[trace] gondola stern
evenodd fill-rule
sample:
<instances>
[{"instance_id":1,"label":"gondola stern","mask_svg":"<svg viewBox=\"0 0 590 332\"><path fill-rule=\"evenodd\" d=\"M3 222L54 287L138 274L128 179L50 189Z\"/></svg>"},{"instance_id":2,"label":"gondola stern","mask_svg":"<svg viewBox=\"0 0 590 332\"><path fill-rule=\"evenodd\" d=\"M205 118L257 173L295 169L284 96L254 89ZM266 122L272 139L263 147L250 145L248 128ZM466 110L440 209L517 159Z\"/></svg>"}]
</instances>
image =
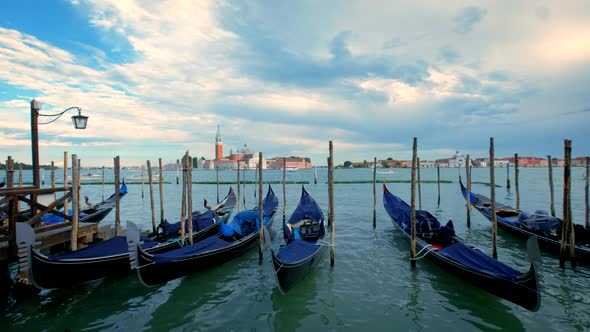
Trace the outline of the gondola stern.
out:
<instances>
[{"instance_id":1,"label":"gondola stern","mask_svg":"<svg viewBox=\"0 0 590 332\"><path fill-rule=\"evenodd\" d=\"M16 237L18 250L19 272L19 276L23 275L27 277L29 282L35 287L39 289L48 289L38 284L35 280L32 266L33 260L33 253L35 241L35 236L34 229L28 224L18 222L20 223L16 223Z\"/></svg>"},{"instance_id":2,"label":"gondola stern","mask_svg":"<svg viewBox=\"0 0 590 332\"><path fill-rule=\"evenodd\" d=\"M140 250L139 246L140 240L139 230L136 224L132 222L128 221L127 224L127 242L129 255L130 269L133 270L138 268L139 264L138 260L139 254L138 250Z\"/></svg>"}]
</instances>

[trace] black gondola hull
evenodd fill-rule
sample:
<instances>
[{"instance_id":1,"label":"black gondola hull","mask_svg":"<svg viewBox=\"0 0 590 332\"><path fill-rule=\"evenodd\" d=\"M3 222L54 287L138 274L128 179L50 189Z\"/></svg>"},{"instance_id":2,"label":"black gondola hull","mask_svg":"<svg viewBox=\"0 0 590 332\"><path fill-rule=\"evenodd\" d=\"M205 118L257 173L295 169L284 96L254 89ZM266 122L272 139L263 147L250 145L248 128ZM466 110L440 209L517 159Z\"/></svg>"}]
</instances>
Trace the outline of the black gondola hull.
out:
<instances>
[{"instance_id":1,"label":"black gondola hull","mask_svg":"<svg viewBox=\"0 0 590 332\"><path fill-rule=\"evenodd\" d=\"M84 282L101 279L107 277L114 277L128 274L131 270L128 252L116 255L84 259L75 259L51 260L46 256L39 253L35 250L32 250L31 275L32 281L35 286L42 289L68 288ZM158 254L181 248L180 242L169 242L158 246L147 249L146 251L152 254ZM200 232L193 235L193 241L197 241L203 238L216 235L219 231L219 225L217 223Z\"/></svg>"},{"instance_id":2,"label":"black gondola hull","mask_svg":"<svg viewBox=\"0 0 590 332\"><path fill-rule=\"evenodd\" d=\"M529 271L521 275L516 282L508 280L492 277L488 275L482 274L467 268L439 254L434 250L427 253L426 257L451 274L489 293L521 306L526 309L533 311L539 310L540 302L540 296L534 264L531 264ZM392 218L393 223L401 232L405 239L409 242L411 241L411 235L405 232ZM416 250L420 251L428 244L417 237L416 242Z\"/></svg>"},{"instance_id":3,"label":"black gondola hull","mask_svg":"<svg viewBox=\"0 0 590 332\"><path fill-rule=\"evenodd\" d=\"M328 246L322 245L314 254L298 262L291 264L285 263L278 258L273 250L272 254L273 264L276 281L281 292L285 293L295 285L298 282L305 278L321 260L325 251Z\"/></svg>"},{"instance_id":4,"label":"black gondola hull","mask_svg":"<svg viewBox=\"0 0 590 332\"><path fill-rule=\"evenodd\" d=\"M175 260L162 264L154 264L153 256L137 247L138 267L137 272L140 279L143 284L149 287L157 286L178 278L188 275L207 270L215 266L220 265L242 255L259 241L259 233L257 232L235 242L230 246L220 249L211 251L188 258ZM266 227L270 228L276 212L272 214Z\"/></svg>"},{"instance_id":5,"label":"black gondola hull","mask_svg":"<svg viewBox=\"0 0 590 332\"><path fill-rule=\"evenodd\" d=\"M501 217L497 217L497 224L499 228L515 235L521 238L527 239L534 236L538 238L540 248L553 253L559 255L561 248L561 241L544 236L541 234L535 233L519 227L514 226L508 222L504 221ZM582 265L590 266L590 247L586 247L578 245L574 247L575 251L576 262ZM471 202L473 207L481 213L484 217L490 221L492 220L491 211ZM467 199L467 190L460 181L462 193L464 198ZM566 246L566 250L569 258L570 247L569 242Z\"/></svg>"}]
</instances>

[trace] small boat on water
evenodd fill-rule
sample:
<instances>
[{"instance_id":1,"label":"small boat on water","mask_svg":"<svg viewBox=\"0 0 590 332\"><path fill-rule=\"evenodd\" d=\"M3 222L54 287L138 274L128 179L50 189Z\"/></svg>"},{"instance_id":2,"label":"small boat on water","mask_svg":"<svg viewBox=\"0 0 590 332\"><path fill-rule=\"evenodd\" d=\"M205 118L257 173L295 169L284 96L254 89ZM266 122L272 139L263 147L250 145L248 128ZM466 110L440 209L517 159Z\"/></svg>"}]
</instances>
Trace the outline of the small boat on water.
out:
<instances>
[{"instance_id":1,"label":"small boat on water","mask_svg":"<svg viewBox=\"0 0 590 332\"><path fill-rule=\"evenodd\" d=\"M562 219L550 216L545 210L538 210L533 213L524 212L507 205L496 202L496 217L498 225L501 229L512 233L524 238L535 236L539 238L540 247L553 252L559 254L561 246L562 225L563 223ZM585 265L590 266L590 230L585 229L583 225L574 225L575 237L576 242L574 247L575 251L576 262ZM471 205L490 221L492 219L491 208L491 200L485 196L471 192L469 196ZM464 198L467 199L467 190L460 179L460 186ZM566 252L570 252L569 235Z\"/></svg>"},{"instance_id":2,"label":"small boat on water","mask_svg":"<svg viewBox=\"0 0 590 332\"><path fill-rule=\"evenodd\" d=\"M116 204L116 195L114 192L111 196L103 201L85 209L80 209L78 217L79 222L88 223L97 223L104 219L114 208ZM43 225L55 224L64 222L64 218L55 214L50 213L42 217L41 221ZM119 195L121 200L127 193L127 186L124 181L120 188ZM72 216L72 211L69 209L69 215Z\"/></svg>"},{"instance_id":3,"label":"small boat on water","mask_svg":"<svg viewBox=\"0 0 590 332\"><path fill-rule=\"evenodd\" d=\"M20 258L24 267L28 269L31 280L36 287L41 289L68 288L83 282L114 276L123 275L130 272L129 251L126 237L118 236L98 242L76 251L53 255L45 255L31 246L34 240L34 230L24 223L17 223L17 236L19 244L24 243L23 248L19 247L19 251L25 254ZM220 224L228 218L236 202L236 196L231 188L225 199L216 208L193 212L192 218L195 241L204 237L218 233ZM149 253L162 253L177 249L182 247L179 236L172 232L149 238L142 236L138 243ZM219 216L215 211L219 211L223 214Z\"/></svg>"},{"instance_id":4,"label":"small boat on water","mask_svg":"<svg viewBox=\"0 0 590 332\"><path fill-rule=\"evenodd\" d=\"M533 261L540 260L537 244L535 237L531 238L528 244L531 263L528 271L524 273L519 272L511 267L492 258L473 246L465 244L463 239L457 237L451 220L444 227L435 216L424 210L417 210L416 215L416 250L419 255L423 255L450 273L488 292L532 311L538 310L540 303L540 295L535 264ZM397 226L406 240L411 241L411 207L401 199L388 191L387 187L383 185L384 194L383 198L384 208Z\"/></svg>"},{"instance_id":5,"label":"small boat on water","mask_svg":"<svg viewBox=\"0 0 590 332\"><path fill-rule=\"evenodd\" d=\"M149 182L149 177L147 173L145 174L133 174L125 177L126 180L136 182ZM152 177L152 183L158 183L159 181L159 173L157 174L153 174Z\"/></svg>"},{"instance_id":6,"label":"small boat on water","mask_svg":"<svg viewBox=\"0 0 590 332\"><path fill-rule=\"evenodd\" d=\"M298 167L294 167L288 166L286 167L286 171L291 172L295 172L299 170Z\"/></svg>"},{"instance_id":7,"label":"small boat on water","mask_svg":"<svg viewBox=\"0 0 590 332\"><path fill-rule=\"evenodd\" d=\"M102 175L94 173L83 173L85 174L80 174L80 181L99 181L102 179ZM71 176L68 176L68 181L72 181Z\"/></svg>"},{"instance_id":8,"label":"small boat on water","mask_svg":"<svg viewBox=\"0 0 590 332\"><path fill-rule=\"evenodd\" d=\"M276 252L272 250L273 265L275 273L275 278L279 289L283 294L298 281L304 278L319 261L323 253L329 245L324 242L326 231L324 216L319 206L302 185L302 194L299 202L288 221L283 222L283 230L285 242Z\"/></svg>"},{"instance_id":9,"label":"small boat on water","mask_svg":"<svg viewBox=\"0 0 590 332\"><path fill-rule=\"evenodd\" d=\"M220 232L213 236L205 238L185 247L163 253L150 253L143 248L137 227L129 221L127 238L131 259L131 267L136 268L139 279L145 285L149 287L160 285L174 279L205 270L228 261L243 254L259 241L259 231L260 227L259 212L257 208L252 210L238 212L229 224L220 223ZM262 225L270 227L274 219L278 206L278 199L269 185L267 194L263 202L263 218Z\"/></svg>"},{"instance_id":10,"label":"small boat on water","mask_svg":"<svg viewBox=\"0 0 590 332\"><path fill-rule=\"evenodd\" d=\"M5 177L1 183L0 181L0 188L3 188L5 185L6 181Z\"/></svg>"}]
</instances>

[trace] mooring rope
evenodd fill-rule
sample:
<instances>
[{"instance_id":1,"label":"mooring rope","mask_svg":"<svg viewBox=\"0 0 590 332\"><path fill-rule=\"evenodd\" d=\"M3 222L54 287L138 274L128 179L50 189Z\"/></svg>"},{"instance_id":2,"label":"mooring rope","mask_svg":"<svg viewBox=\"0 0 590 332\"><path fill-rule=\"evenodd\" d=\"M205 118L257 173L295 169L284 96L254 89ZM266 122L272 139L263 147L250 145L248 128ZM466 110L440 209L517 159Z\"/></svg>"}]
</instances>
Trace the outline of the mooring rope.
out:
<instances>
[{"instance_id":1,"label":"mooring rope","mask_svg":"<svg viewBox=\"0 0 590 332\"><path fill-rule=\"evenodd\" d=\"M417 253L415 258L411 259L412 260L418 260L423 258L432 251L437 250L431 245L429 244L424 247ZM420 254L425 250L427 250L421 257Z\"/></svg>"}]
</instances>

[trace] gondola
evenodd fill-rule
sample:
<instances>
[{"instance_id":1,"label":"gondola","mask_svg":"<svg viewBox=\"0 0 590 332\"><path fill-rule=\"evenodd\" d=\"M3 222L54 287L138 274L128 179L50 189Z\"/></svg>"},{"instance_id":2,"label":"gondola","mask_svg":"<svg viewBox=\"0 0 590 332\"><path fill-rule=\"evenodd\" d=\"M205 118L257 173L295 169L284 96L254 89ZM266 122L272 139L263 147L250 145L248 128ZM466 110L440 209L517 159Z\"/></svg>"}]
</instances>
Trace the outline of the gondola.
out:
<instances>
[{"instance_id":1,"label":"gondola","mask_svg":"<svg viewBox=\"0 0 590 332\"><path fill-rule=\"evenodd\" d=\"M561 245L562 219L550 216L546 211L538 210L531 214L514 208L510 206L496 202L496 216L498 227L504 230L512 233L524 238L535 236L539 238L540 248L559 254ZM575 247L575 252L576 262L585 265L590 266L590 231L585 229L582 225L574 225L575 236L576 242ZM471 192L470 196L470 203L475 208L485 217L490 221L492 216L491 211L491 200L485 196ZM461 190L464 198L467 198L467 190L460 179ZM568 235L567 253L569 257L570 248Z\"/></svg>"},{"instance_id":2,"label":"gondola","mask_svg":"<svg viewBox=\"0 0 590 332\"><path fill-rule=\"evenodd\" d=\"M78 217L79 222L86 223L98 223L104 219L115 207L116 203L116 193L113 193L110 197L99 203L98 203L91 207L84 209L80 209ZM41 222L45 225L60 223L65 220L61 217L50 213L42 218ZM124 181L120 188L119 195L121 200L127 193L127 186ZM72 211L70 209L69 214L71 215Z\"/></svg>"},{"instance_id":3,"label":"gondola","mask_svg":"<svg viewBox=\"0 0 590 332\"><path fill-rule=\"evenodd\" d=\"M530 239L528 244L529 250L530 267L527 272L522 273L490 257L475 247L466 244L455 233L452 221L450 221L444 226L429 212L419 209L416 213L416 250L419 256L425 256L450 273L492 294L532 311L538 310L540 303L540 296L535 265L534 261L541 261L535 236ZM383 185L384 194L383 199L385 209L406 240L411 241L411 207L401 199L389 192L385 185Z\"/></svg>"},{"instance_id":4,"label":"gondola","mask_svg":"<svg viewBox=\"0 0 590 332\"><path fill-rule=\"evenodd\" d=\"M222 223L220 227L220 233L179 249L160 254L149 253L142 247L136 226L128 222L128 241L132 268L136 268L140 281L148 287L156 286L177 278L208 269L212 267L223 263L241 255L259 241L259 212L257 208L252 210L239 212L229 224ZM278 206L278 200L270 186L263 202L263 225L270 227L275 216Z\"/></svg>"},{"instance_id":5,"label":"gondola","mask_svg":"<svg viewBox=\"0 0 590 332\"><path fill-rule=\"evenodd\" d=\"M324 216L319 206L302 185L302 194L299 202L288 221L283 221L283 230L285 242L276 252L272 249L272 256L276 282L281 293L285 293L298 281L304 278L318 262L328 246L324 243L324 239L326 232Z\"/></svg>"},{"instance_id":6,"label":"gondola","mask_svg":"<svg viewBox=\"0 0 590 332\"><path fill-rule=\"evenodd\" d=\"M101 241L76 251L47 256L32 247L34 233L31 227L22 223L17 223L17 237L23 237L18 242L26 242L27 249L22 251L23 262L31 262L29 274L34 285L40 289L67 288L80 283L111 276L124 275L130 271L129 254L126 237L122 236L117 236L110 239ZM193 239L196 241L202 238L219 232L219 227L230 215L236 200L234 190L230 188L228 195L217 207L193 214ZM173 237L169 235L165 237L141 237L141 245L147 252L157 254L181 248L179 237ZM223 209L223 215L218 215L215 211Z\"/></svg>"},{"instance_id":7,"label":"gondola","mask_svg":"<svg viewBox=\"0 0 590 332\"><path fill-rule=\"evenodd\" d=\"M5 177L1 183L0 181L0 188L3 188L5 185L6 180Z\"/></svg>"}]
</instances>

